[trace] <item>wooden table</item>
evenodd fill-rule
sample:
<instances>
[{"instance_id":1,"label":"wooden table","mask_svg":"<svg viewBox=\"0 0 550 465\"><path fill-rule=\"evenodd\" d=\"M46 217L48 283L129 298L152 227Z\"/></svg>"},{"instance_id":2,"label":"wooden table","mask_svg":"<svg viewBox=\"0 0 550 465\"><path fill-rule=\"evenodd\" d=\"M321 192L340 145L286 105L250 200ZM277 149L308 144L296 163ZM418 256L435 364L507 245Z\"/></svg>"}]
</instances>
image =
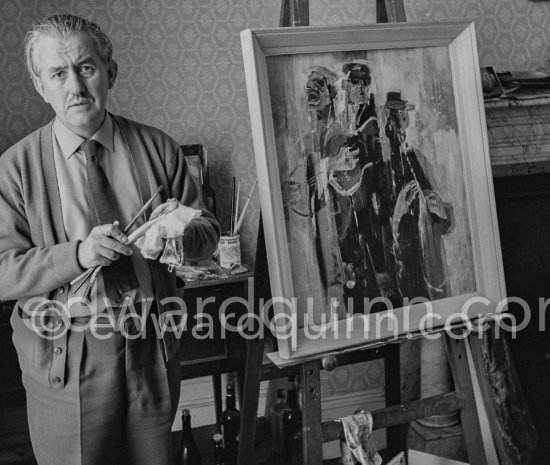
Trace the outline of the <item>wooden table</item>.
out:
<instances>
[{"instance_id":1,"label":"wooden table","mask_svg":"<svg viewBox=\"0 0 550 465\"><path fill-rule=\"evenodd\" d=\"M182 334L180 348L181 370L181 379L189 379L205 376L212 376L216 414L216 420L218 424L222 411L222 396L221 375L224 373L237 372L239 386L243 385L245 363L246 359L246 340L237 332L228 329L224 331L221 320L222 312L226 315L231 326L235 326L239 318L248 311L253 312L253 299L250 297L250 308L236 300L246 301L253 292L254 285L253 272L248 272L243 274L233 275L228 274L228 278L193 281L185 283L184 300L187 307L188 319L187 327ZM205 317L195 318L199 309L204 313ZM202 329L199 328L201 322L207 326Z\"/></svg>"}]
</instances>

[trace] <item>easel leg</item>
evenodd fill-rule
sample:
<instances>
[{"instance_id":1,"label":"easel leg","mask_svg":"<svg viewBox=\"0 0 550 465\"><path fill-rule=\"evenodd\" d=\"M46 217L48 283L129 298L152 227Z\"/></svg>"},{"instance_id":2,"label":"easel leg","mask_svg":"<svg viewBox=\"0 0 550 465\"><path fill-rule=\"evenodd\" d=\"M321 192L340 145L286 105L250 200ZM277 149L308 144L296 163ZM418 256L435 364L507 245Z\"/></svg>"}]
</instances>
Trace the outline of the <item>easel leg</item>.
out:
<instances>
[{"instance_id":1,"label":"easel leg","mask_svg":"<svg viewBox=\"0 0 550 465\"><path fill-rule=\"evenodd\" d=\"M258 407L260 387L262 362L264 347L264 341L262 338L247 341L246 371L244 378L241 408L241 423L239 436L238 465L255 465L255 456L254 452L255 448L256 419Z\"/></svg>"},{"instance_id":2,"label":"easel leg","mask_svg":"<svg viewBox=\"0 0 550 465\"><path fill-rule=\"evenodd\" d=\"M221 417L223 409L222 401L222 382L220 373L212 375L212 380L214 393L215 407L216 423L216 427L217 431L221 431Z\"/></svg>"},{"instance_id":3,"label":"easel leg","mask_svg":"<svg viewBox=\"0 0 550 465\"><path fill-rule=\"evenodd\" d=\"M241 418L238 465L255 465L255 444L256 422L262 373L262 366L265 340L261 337L247 341L244 379L242 383L241 410ZM269 281L264 278L268 275L268 267L262 218L260 213L256 255L256 271L254 283L254 294L258 300L255 303L255 311L260 315L260 310L257 306L260 298L270 299Z\"/></svg>"},{"instance_id":4,"label":"easel leg","mask_svg":"<svg viewBox=\"0 0 550 465\"><path fill-rule=\"evenodd\" d=\"M461 410L461 419L464 437L470 465L487 465L487 461L475 400L471 375L469 368L464 338L454 339L445 334L445 339L450 366L456 391L463 397L463 407Z\"/></svg>"},{"instance_id":5,"label":"easel leg","mask_svg":"<svg viewBox=\"0 0 550 465\"><path fill-rule=\"evenodd\" d=\"M403 0L377 0L377 23L394 22L406 22L406 16L404 7Z\"/></svg>"},{"instance_id":6,"label":"easel leg","mask_svg":"<svg viewBox=\"0 0 550 465\"><path fill-rule=\"evenodd\" d=\"M385 352L384 359L385 383L385 398L387 406L398 405L401 403L400 357L400 344L391 344L384 347ZM387 444L388 454L391 458L396 455L402 450L404 450L405 440L405 431L404 424L387 428Z\"/></svg>"},{"instance_id":7,"label":"easel leg","mask_svg":"<svg viewBox=\"0 0 550 465\"><path fill-rule=\"evenodd\" d=\"M280 27L299 26L309 26L309 0L282 0L281 11L279 23Z\"/></svg>"},{"instance_id":8,"label":"easel leg","mask_svg":"<svg viewBox=\"0 0 550 465\"><path fill-rule=\"evenodd\" d=\"M315 361L306 362L301 365L301 372L302 412L303 426L302 424L303 440L303 465L318 465L322 463L322 442L323 442L321 425L322 421L321 416L320 368L320 360Z\"/></svg>"}]
</instances>

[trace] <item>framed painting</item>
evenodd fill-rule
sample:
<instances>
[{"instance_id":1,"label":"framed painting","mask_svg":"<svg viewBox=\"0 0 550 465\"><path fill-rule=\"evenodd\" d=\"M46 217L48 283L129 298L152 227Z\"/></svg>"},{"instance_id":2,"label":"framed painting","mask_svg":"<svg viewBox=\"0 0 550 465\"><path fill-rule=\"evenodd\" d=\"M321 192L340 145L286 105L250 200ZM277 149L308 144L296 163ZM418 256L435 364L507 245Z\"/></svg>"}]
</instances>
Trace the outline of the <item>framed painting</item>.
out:
<instances>
[{"instance_id":1,"label":"framed painting","mask_svg":"<svg viewBox=\"0 0 550 465\"><path fill-rule=\"evenodd\" d=\"M202 199L206 207L212 214L216 215L216 210L215 195L210 185L209 178L209 168L206 148L201 144L191 144L189 145L181 145L180 149L185 157L190 175L201 191Z\"/></svg>"},{"instance_id":2,"label":"framed painting","mask_svg":"<svg viewBox=\"0 0 550 465\"><path fill-rule=\"evenodd\" d=\"M471 22L431 24L400 23L328 28L291 28L244 30L241 35L253 138L273 300L268 303L274 310L273 324L281 359L298 359L389 340L460 323L465 319L498 312L505 292L474 27Z\"/></svg>"},{"instance_id":3,"label":"framed painting","mask_svg":"<svg viewBox=\"0 0 550 465\"><path fill-rule=\"evenodd\" d=\"M208 169L207 160L204 147L200 144L193 144L189 145L181 145L180 149L184 156L187 163L188 169L193 179L199 188L202 189L206 181L205 177L205 173Z\"/></svg>"}]
</instances>

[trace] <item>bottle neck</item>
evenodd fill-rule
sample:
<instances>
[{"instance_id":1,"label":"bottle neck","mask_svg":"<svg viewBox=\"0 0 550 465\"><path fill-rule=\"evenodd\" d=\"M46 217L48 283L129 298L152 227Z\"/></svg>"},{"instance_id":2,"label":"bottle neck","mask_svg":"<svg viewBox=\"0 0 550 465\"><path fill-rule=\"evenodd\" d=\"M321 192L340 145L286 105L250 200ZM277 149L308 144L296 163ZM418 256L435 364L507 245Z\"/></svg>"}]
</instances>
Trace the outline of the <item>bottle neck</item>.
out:
<instances>
[{"instance_id":1,"label":"bottle neck","mask_svg":"<svg viewBox=\"0 0 550 465\"><path fill-rule=\"evenodd\" d=\"M235 404L235 399L234 395L230 394L227 394L226 397L226 408L229 410L234 410L235 408L236 402Z\"/></svg>"},{"instance_id":2,"label":"bottle neck","mask_svg":"<svg viewBox=\"0 0 550 465\"><path fill-rule=\"evenodd\" d=\"M294 389L290 389L288 392L287 403L288 401L288 406L291 408L296 408L298 404L297 393L298 392Z\"/></svg>"},{"instance_id":3,"label":"bottle neck","mask_svg":"<svg viewBox=\"0 0 550 465\"><path fill-rule=\"evenodd\" d=\"M283 407L285 403L285 396L286 398L285 390L283 389L278 389L277 392L277 400L276 404L280 407Z\"/></svg>"},{"instance_id":4,"label":"bottle neck","mask_svg":"<svg viewBox=\"0 0 550 465\"><path fill-rule=\"evenodd\" d=\"M182 419L182 431L185 433L191 433L192 430L191 427L190 417L183 416Z\"/></svg>"}]
</instances>

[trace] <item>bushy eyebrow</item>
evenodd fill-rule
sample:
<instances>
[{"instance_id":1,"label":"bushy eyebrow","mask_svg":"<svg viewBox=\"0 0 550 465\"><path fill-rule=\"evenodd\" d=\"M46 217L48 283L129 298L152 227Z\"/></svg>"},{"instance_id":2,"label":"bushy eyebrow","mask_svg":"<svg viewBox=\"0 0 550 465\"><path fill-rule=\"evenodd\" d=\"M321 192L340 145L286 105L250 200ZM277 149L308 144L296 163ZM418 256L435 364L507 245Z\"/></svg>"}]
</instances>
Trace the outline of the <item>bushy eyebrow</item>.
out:
<instances>
[{"instance_id":1,"label":"bushy eyebrow","mask_svg":"<svg viewBox=\"0 0 550 465\"><path fill-rule=\"evenodd\" d=\"M92 56L87 56L77 61L76 66L79 67L83 65L90 64L96 64L97 59L96 61ZM68 69L70 67L66 65L61 65L59 66L54 66L47 68L47 72L50 74L54 74L59 71Z\"/></svg>"},{"instance_id":2,"label":"bushy eyebrow","mask_svg":"<svg viewBox=\"0 0 550 465\"><path fill-rule=\"evenodd\" d=\"M94 64L98 61L94 57L90 55L91 56L85 56L81 59L77 60L77 66L81 66L82 64L86 64L90 63Z\"/></svg>"},{"instance_id":3,"label":"bushy eyebrow","mask_svg":"<svg viewBox=\"0 0 550 465\"><path fill-rule=\"evenodd\" d=\"M67 66L61 65L63 66L54 66L46 68L47 73L50 74L54 74L60 71L68 69L68 66Z\"/></svg>"}]
</instances>

